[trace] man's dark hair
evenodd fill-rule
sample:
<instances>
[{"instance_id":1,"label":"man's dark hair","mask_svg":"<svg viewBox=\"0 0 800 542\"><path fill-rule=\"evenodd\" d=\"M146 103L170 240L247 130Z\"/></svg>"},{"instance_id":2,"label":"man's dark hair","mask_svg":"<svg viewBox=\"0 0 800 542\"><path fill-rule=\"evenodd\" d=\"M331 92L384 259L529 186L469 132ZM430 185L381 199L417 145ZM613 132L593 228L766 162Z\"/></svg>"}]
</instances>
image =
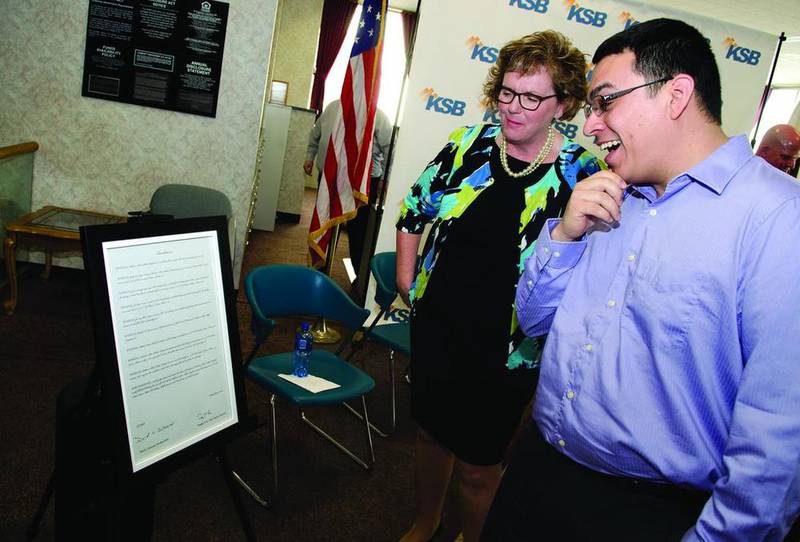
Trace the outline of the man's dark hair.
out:
<instances>
[{"instance_id":1,"label":"man's dark hair","mask_svg":"<svg viewBox=\"0 0 800 542\"><path fill-rule=\"evenodd\" d=\"M700 107L716 124L721 125L721 108L722 104L720 78L718 68L708 40L695 28L682 21L664 18L659 18L637 24L606 39L597 49L592 60L595 65L608 56L622 53L628 50L634 53L635 57L634 71L642 75L648 81L674 76L680 73L690 75L694 80L696 93ZM663 84L650 86L650 91L654 96Z\"/></svg>"}]
</instances>

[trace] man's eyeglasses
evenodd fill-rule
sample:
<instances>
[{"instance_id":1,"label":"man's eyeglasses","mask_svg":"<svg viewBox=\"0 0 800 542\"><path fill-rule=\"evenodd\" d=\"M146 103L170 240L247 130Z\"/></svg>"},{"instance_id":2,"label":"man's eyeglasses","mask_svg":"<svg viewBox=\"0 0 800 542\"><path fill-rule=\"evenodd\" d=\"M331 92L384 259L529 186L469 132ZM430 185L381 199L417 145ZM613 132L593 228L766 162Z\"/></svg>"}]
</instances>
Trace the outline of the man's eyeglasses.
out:
<instances>
[{"instance_id":1,"label":"man's eyeglasses","mask_svg":"<svg viewBox=\"0 0 800 542\"><path fill-rule=\"evenodd\" d=\"M597 95L590 99L583 108L587 120L592 113L600 115L607 111L610 103L615 100L632 92L637 89L669 81L673 77L665 77L660 79L652 81L626 89L622 90L606 95Z\"/></svg>"},{"instance_id":2,"label":"man's eyeglasses","mask_svg":"<svg viewBox=\"0 0 800 542\"><path fill-rule=\"evenodd\" d=\"M516 97L518 97L521 108L531 111L536 111L539 107L542 101L557 96L557 94L554 94L546 96L541 96L531 93L518 93L506 87L501 87L497 97L498 101L504 104L511 104Z\"/></svg>"}]
</instances>

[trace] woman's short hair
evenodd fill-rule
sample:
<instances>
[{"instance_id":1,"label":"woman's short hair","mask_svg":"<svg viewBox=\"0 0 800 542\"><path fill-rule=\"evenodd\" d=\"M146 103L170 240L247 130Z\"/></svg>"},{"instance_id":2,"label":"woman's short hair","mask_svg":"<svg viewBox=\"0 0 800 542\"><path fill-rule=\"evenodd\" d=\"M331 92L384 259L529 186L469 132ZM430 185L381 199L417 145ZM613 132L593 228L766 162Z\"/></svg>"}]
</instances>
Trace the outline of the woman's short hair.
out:
<instances>
[{"instance_id":1,"label":"woman's short hair","mask_svg":"<svg viewBox=\"0 0 800 542\"><path fill-rule=\"evenodd\" d=\"M569 39L557 31L546 30L533 33L505 44L499 52L496 63L491 67L483 88L483 104L490 110L497 109L498 102L497 98L506 72L516 72L527 75L533 74L542 67L546 69L552 80L557 98L564 108L561 120L571 120L580 108L586 97L588 89L586 76L587 66L584 54L572 44Z\"/></svg>"}]
</instances>

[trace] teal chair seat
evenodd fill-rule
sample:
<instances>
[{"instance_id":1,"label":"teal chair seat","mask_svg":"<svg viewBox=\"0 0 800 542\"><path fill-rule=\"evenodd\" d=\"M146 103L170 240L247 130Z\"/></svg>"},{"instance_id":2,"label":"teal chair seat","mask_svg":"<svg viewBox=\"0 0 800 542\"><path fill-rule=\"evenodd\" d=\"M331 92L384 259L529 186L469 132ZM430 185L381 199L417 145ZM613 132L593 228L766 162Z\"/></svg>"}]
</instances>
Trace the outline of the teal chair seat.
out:
<instances>
[{"instance_id":1,"label":"teal chair seat","mask_svg":"<svg viewBox=\"0 0 800 542\"><path fill-rule=\"evenodd\" d=\"M406 355L410 355L410 327L408 322L386 324L375 326L370 332L369 339L385 346L396 352L400 352Z\"/></svg>"},{"instance_id":2,"label":"teal chair seat","mask_svg":"<svg viewBox=\"0 0 800 542\"><path fill-rule=\"evenodd\" d=\"M313 350L310 364L311 374L340 385L340 387L317 393L313 393L279 376L281 374L291 374L292 370L293 353L289 352L255 358L247 368L247 377L264 387L273 391L296 406L316 406L340 404L354 396L361 396L374 389L375 383L370 376L352 365L342 363L339 357L332 353L322 350Z\"/></svg>"}]
</instances>

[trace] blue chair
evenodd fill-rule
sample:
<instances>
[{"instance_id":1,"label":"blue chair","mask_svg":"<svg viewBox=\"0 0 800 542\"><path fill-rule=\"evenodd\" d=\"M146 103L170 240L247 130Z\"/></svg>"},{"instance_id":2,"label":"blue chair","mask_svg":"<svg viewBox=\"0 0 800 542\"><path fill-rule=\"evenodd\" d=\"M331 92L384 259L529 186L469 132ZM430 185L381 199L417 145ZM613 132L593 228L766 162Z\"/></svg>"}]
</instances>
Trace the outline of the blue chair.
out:
<instances>
[{"instance_id":1,"label":"blue chair","mask_svg":"<svg viewBox=\"0 0 800 542\"><path fill-rule=\"evenodd\" d=\"M391 307L397 297L396 282L396 252L383 252L374 255L370 263L371 272L376 282L375 300L380 310L364 334L364 341L370 340L383 345L389 349L390 373L391 421L388 430L383 430L371 424L372 429L380 436L386 438L396 429L396 399L395 351L410 356L410 322L389 323L381 325L377 325ZM360 418L360 414L348 406L351 411ZM348 358L349 359L354 355L355 349Z\"/></svg>"},{"instance_id":2,"label":"blue chair","mask_svg":"<svg viewBox=\"0 0 800 542\"><path fill-rule=\"evenodd\" d=\"M278 484L276 411L276 397L280 397L299 408L302 420L366 470L370 470L374 462L374 452L364 395L374 388L374 380L363 371L338 356L350 343L355 332L361 329L370 312L360 307L329 277L312 268L298 265L268 265L253 269L245 279L245 292L253 313L251 327L257 341L246 362L246 374L249 379L266 390L271 395L269 400L272 426L273 491L277 494ZM317 347L313 349L310 364L311 374L339 384L338 388L317 393L313 393L282 378L279 374L292 374L293 351L255 357L256 353L276 326L274 318L300 315L311 318L322 317L341 324L352 332L335 354ZM305 413L305 407L341 404L356 398L361 399L365 429L370 457L366 460L360 458L318 426L309 420ZM258 498L250 488L245 487L254 497Z\"/></svg>"}]
</instances>

